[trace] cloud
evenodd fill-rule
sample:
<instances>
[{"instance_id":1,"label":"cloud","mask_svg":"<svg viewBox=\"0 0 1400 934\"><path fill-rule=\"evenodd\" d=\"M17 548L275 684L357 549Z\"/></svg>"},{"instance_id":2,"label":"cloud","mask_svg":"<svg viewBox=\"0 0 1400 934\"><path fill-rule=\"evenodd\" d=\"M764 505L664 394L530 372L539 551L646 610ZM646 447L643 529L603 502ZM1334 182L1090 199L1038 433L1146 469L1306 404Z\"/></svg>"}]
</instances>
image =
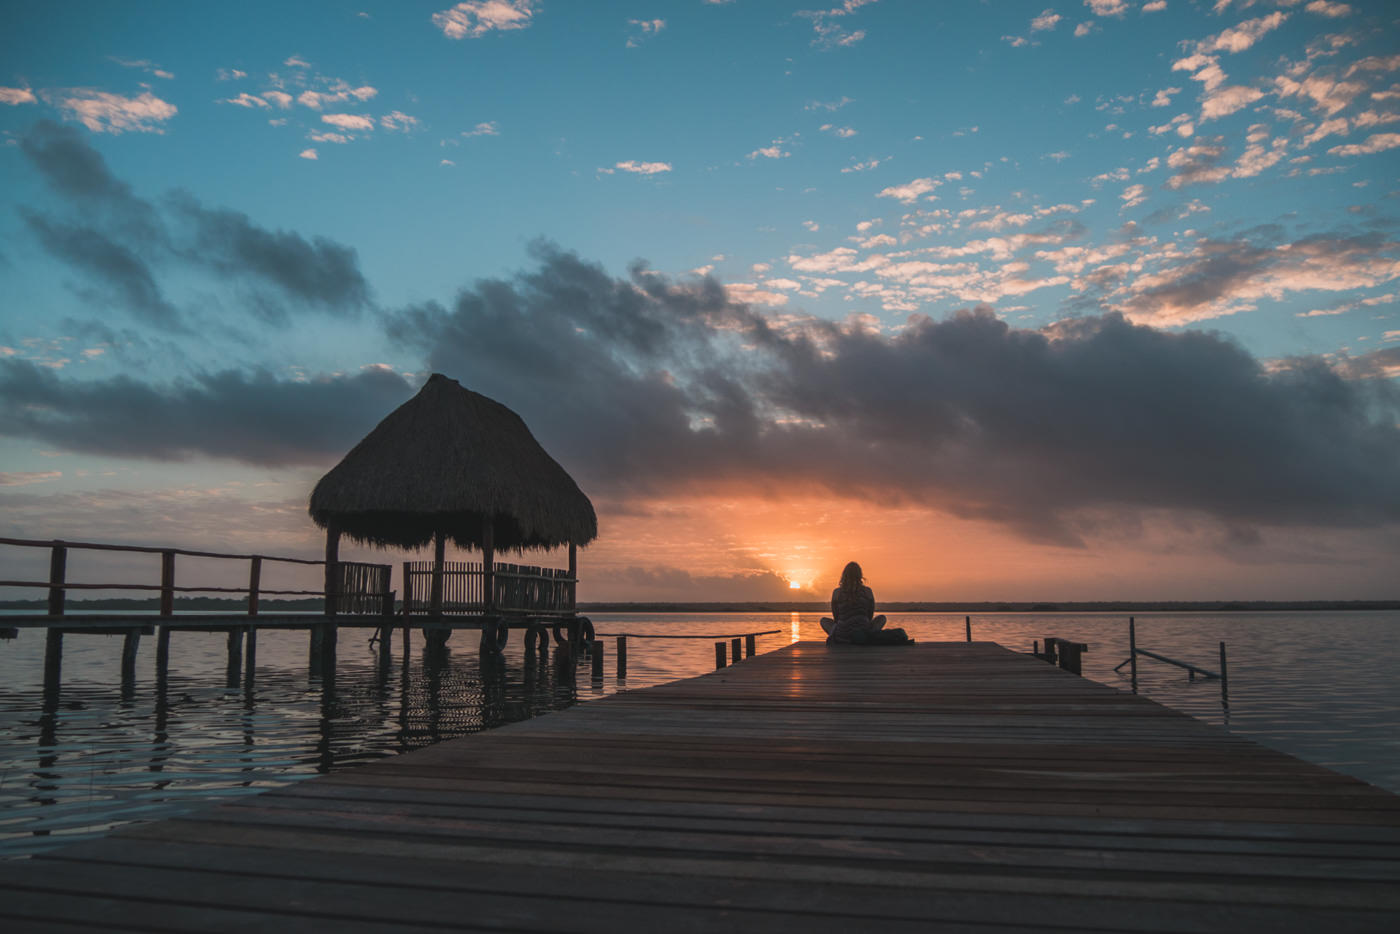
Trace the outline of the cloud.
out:
<instances>
[{"instance_id":1,"label":"cloud","mask_svg":"<svg viewBox=\"0 0 1400 934\"><path fill-rule=\"evenodd\" d=\"M626 42L626 47L633 48L640 46L645 39L653 37L665 28L666 24L665 20L661 19L646 20L628 19L628 24L639 30L636 34L629 36Z\"/></svg>"},{"instance_id":2,"label":"cloud","mask_svg":"<svg viewBox=\"0 0 1400 934\"><path fill-rule=\"evenodd\" d=\"M339 113L323 114L321 118L322 122L347 130L356 131L365 131L374 129L374 121L369 117L357 114Z\"/></svg>"},{"instance_id":3,"label":"cloud","mask_svg":"<svg viewBox=\"0 0 1400 934\"><path fill-rule=\"evenodd\" d=\"M824 110L829 112L833 112L855 101L851 98L844 96L836 100L827 102L817 101L811 101L804 106L805 110L809 111Z\"/></svg>"},{"instance_id":4,"label":"cloud","mask_svg":"<svg viewBox=\"0 0 1400 934\"><path fill-rule=\"evenodd\" d=\"M912 204L922 196L927 195L934 191L943 182L927 177L914 179L902 185L890 186L878 192L876 197L886 197L896 199L906 204Z\"/></svg>"},{"instance_id":5,"label":"cloud","mask_svg":"<svg viewBox=\"0 0 1400 934\"><path fill-rule=\"evenodd\" d=\"M1095 31L1096 27L1093 19L1079 23L1074 30L1074 36L1077 38L1086 36Z\"/></svg>"},{"instance_id":6,"label":"cloud","mask_svg":"<svg viewBox=\"0 0 1400 934\"><path fill-rule=\"evenodd\" d=\"M478 282L448 306L431 303L404 309L390 319L391 336L426 355L433 370L462 375L470 386L513 407L591 495L639 498L706 493L779 497L819 492L885 503L915 503L1007 524L1031 539L1073 542L1074 517L1086 510L1191 510L1234 523L1365 525L1400 520L1400 399L1375 381L1347 381L1319 361L1301 360L1271 371L1227 339L1210 333L1161 331L1116 316L1076 319L1041 331L1012 328L984 308L936 321L917 314L892 337L859 325L804 318L779 327L709 279L675 283L638 265L623 279L550 246L536 247L538 266L512 279Z\"/></svg>"},{"instance_id":7,"label":"cloud","mask_svg":"<svg viewBox=\"0 0 1400 934\"><path fill-rule=\"evenodd\" d=\"M137 197L127 184L113 177L101 156L72 128L41 120L21 141L20 149L48 184L75 208L77 220L63 220L22 208L25 224L44 249L105 290L102 295L147 321L172 330L184 327L181 315L165 296L157 270L178 270L177 278L194 271L250 286L249 309L268 322L283 322L288 314L276 298L285 298L332 313L349 314L368 304L368 286L359 270L355 251L323 237L307 239L293 232L266 230L239 212L206 207L187 193L173 193L159 204Z\"/></svg>"},{"instance_id":8,"label":"cloud","mask_svg":"<svg viewBox=\"0 0 1400 934\"><path fill-rule=\"evenodd\" d=\"M1331 18L1339 18L1349 16L1354 12L1352 7L1346 3L1334 2L1327 0L1313 0L1304 6L1308 12Z\"/></svg>"},{"instance_id":9,"label":"cloud","mask_svg":"<svg viewBox=\"0 0 1400 934\"><path fill-rule=\"evenodd\" d=\"M54 372L25 361L0 360L0 435L37 439L69 451L168 461L204 456L260 465L328 464L340 456L388 412L411 396L412 388L397 374L374 367L349 376L330 376L304 382L278 379L264 371L210 373L164 385L143 383L126 376L93 381L65 380Z\"/></svg>"},{"instance_id":10,"label":"cloud","mask_svg":"<svg viewBox=\"0 0 1400 934\"><path fill-rule=\"evenodd\" d=\"M1150 2L1144 3L1140 11L1144 13L1153 12L1158 12L1167 9L1167 0L1150 0Z\"/></svg>"},{"instance_id":11,"label":"cloud","mask_svg":"<svg viewBox=\"0 0 1400 934\"><path fill-rule=\"evenodd\" d=\"M56 471L28 472L0 472L0 487L23 486L61 478L63 473Z\"/></svg>"},{"instance_id":12,"label":"cloud","mask_svg":"<svg viewBox=\"0 0 1400 934\"><path fill-rule=\"evenodd\" d=\"M161 79L168 80L174 79L175 75L167 70L161 68L150 60L124 60L114 56L109 59L122 67L131 68L136 68Z\"/></svg>"},{"instance_id":13,"label":"cloud","mask_svg":"<svg viewBox=\"0 0 1400 934\"><path fill-rule=\"evenodd\" d=\"M1120 17L1124 15L1128 8L1125 0L1084 0L1084 6L1089 7L1093 15Z\"/></svg>"},{"instance_id":14,"label":"cloud","mask_svg":"<svg viewBox=\"0 0 1400 934\"><path fill-rule=\"evenodd\" d=\"M1275 88L1280 97L1297 96L1311 99L1316 109L1329 116L1349 106L1353 99L1365 90L1365 86L1357 82L1341 80L1326 76L1314 74L1306 77L1299 81L1287 76L1275 77Z\"/></svg>"},{"instance_id":15,"label":"cloud","mask_svg":"<svg viewBox=\"0 0 1400 934\"><path fill-rule=\"evenodd\" d=\"M1201 121L1217 119L1234 113L1263 97L1263 93L1252 87L1237 85L1221 87L1207 93L1202 100Z\"/></svg>"},{"instance_id":16,"label":"cloud","mask_svg":"<svg viewBox=\"0 0 1400 934\"><path fill-rule=\"evenodd\" d=\"M298 154L300 158L314 161L320 159L319 158L316 148L306 148Z\"/></svg>"},{"instance_id":17,"label":"cloud","mask_svg":"<svg viewBox=\"0 0 1400 934\"><path fill-rule=\"evenodd\" d=\"M396 110L381 116L379 122L381 127L390 131L408 132L415 128L419 125L419 119Z\"/></svg>"},{"instance_id":18,"label":"cloud","mask_svg":"<svg viewBox=\"0 0 1400 934\"><path fill-rule=\"evenodd\" d=\"M615 163L614 169L634 174L651 175L664 173L672 171L672 164L664 162L641 162L632 160Z\"/></svg>"},{"instance_id":19,"label":"cloud","mask_svg":"<svg viewBox=\"0 0 1400 934\"><path fill-rule=\"evenodd\" d=\"M1328 150L1329 154L1343 156L1350 156L1370 154L1386 151L1400 147L1400 134L1392 133L1370 135L1363 143L1337 146Z\"/></svg>"},{"instance_id":20,"label":"cloud","mask_svg":"<svg viewBox=\"0 0 1400 934\"><path fill-rule=\"evenodd\" d=\"M465 137L488 136L495 136L499 135L499 130L498 125L495 121L479 122L471 130L463 131L460 135Z\"/></svg>"},{"instance_id":21,"label":"cloud","mask_svg":"<svg viewBox=\"0 0 1400 934\"><path fill-rule=\"evenodd\" d=\"M1266 236L1242 237L1232 240L1203 240L1179 260L1158 271L1139 275L1110 298L1107 305L1142 323L1174 326L1250 310L1262 299L1281 300L1292 292L1336 292L1375 287L1400 278L1400 244L1389 242L1375 234L1359 235L1332 234L1311 236L1285 243Z\"/></svg>"},{"instance_id":22,"label":"cloud","mask_svg":"<svg viewBox=\"0 0 1400 934\"><path fill-rule=\"evenodd\" d=\"M1147 200L1147 191L1146 186L1139 184L1135 184L1125 188L1120 197L1123 202L1123 209L1127 209L1135 207L1143 203Z\"/></svg>"},{"instance_id":23,"label":"cloud","mask_svg":"<svg viewBox=\"0 0 1400 934\"><path fill-rule=\"evenodd\" d=\"M309 69L312 65L298 55L293 55L285 59L283 64L288 67L293 67L301 69Z\"/></svg>"},{"instance_id":24,"label":"cloud","mask_svg":"<svg viewBox=\"0 0 1400 934\"><path fill-rule=\"evenodd\" d=\"M1288 18L1288 14L1278 11L1265 16L1244 21L1212 37L1202 40L1196 44L1196 53L1207 54L1220 51L1231 53L1238 53L1251 47L1265 35L1281 26Z\"/></svg>"},{"instance_id":25,"label":"cloud","mask_svg":"<svg viewBox=\"0 0 1400 934\"><path fill-rule=\"evenodd\" d=\"M250 109L257 109L270 107L268 101L261 97L254 96L245 92L239 94L236 98L225 99L224 102Z\"/></svg>"},{"instance_id":26,"label":"cloud","mask_svg":"<svg viewBox=\"0 0 1400 934\"><path fill-rule=\"evenodd\" d=\"M810 45L825 51L841 47L848 47L862 41L866 34L864 30L848 30L843 24L843 19L862 7L877 2L877 0L842 0L841 5L825 10L804 10L796 12L794 16L811 20L815 35Z\"/></svg>"},{"instance_id":27,"label":"cloud","mask_svg":"<svg viewBox=\"0 0 1400 934\"><path fill-rule=\"evenodd\" d=\"M325 105L339 103L353 99L363 102L377 96L378 90L371 86L353 87L343 80L320 79L325 81L328 89L323 91L306 90L297 96L297 102L311 109L321 110Z\"/></svg>"},{"instance_id":28,"label":"cloud","mask_svg":"<svg viewBox=\"0 0 1400 934\"><path fill-rule=\"evenodd\" d=\"M149 132L164 133L163 124L177 114L178 108L147 91L135 97L126 97L89 88L44 91L45 99L62 111L66 118L79 121L91 131L97 133Z\"/></svg>"},{"instance_id":29,"label":"cloud","mask_svg":"<svg viewBox=\"0 0 1400 934\"><path fill-rule=\"evenodd\" d=\"M36 103L35 94L28 88L20 88L0 87L0 103L15 106L26 103Z\"/></svg>"},{"instance_id":30,"label":"cloud","mask_svg":"<svg viewBox=\"0 0 1400 934\"><path fill-rule=\"evenodd\" d=\"M747 155L748 159L753 160L759 158L777 159L790 157L791 152L782 149L783 140L774 140L771 145L754 150Z\"/></svg>"},{"instance_id":31,"label":"cloud","mask_svg":"<svg viewBox=\"0 0 1400 934\"><path fill-rule=\"evenodd\" d=\"M1385 380L1304 358L1266 367L1228 339L1210 332L1158 330L1116 315L1076 318L1040 330L1014 328L983 307L935 320L916 313L896 332L793 315L771 318L732 298L713 278L671 280L638 263L622 278L547 244L538 244L533 266L513 278L476 281L447 305L431 302L399 309L384 319L392 342L511 408L591 496L635 502L687 495L750 495L776 500L814 495L929 508L1001 524L1030 540L1075 546L1097 520L1168 511L1181 522L1203 517L1233 526L1372 527L1400 521L1400 399ZM205 373L177 382L69 379L27 361L0 358L0 433L77 451L146 459L224 458L254 464L327 466L414 390L404 379L381 368L296 382L260 371Z\"/></svg>"},{"instance_id":32,"label":"cloud","mask_svg":"<svg viewBox=\"0 0 1400 934\"><path fill-rule=\"evenodd\" d=\"M1064 18L1052 9L1047 8L1038 16L1032 19L1030 23L1030 32L1054 30L1055 26Z\"/></svg>"},{"instance_id":33,"label":"cloud","mask_svg":"<svg viewBox=\"0 0 1400 934\"><path fill-rule=\"evenodd\" d=\"M837 126L833 124L824 124L819 127L819 131L830 133L840 138L850 138L858 135L858 131L850 127L842 126Z\"/></svg>"},{"instance_id":34,"label":"cloud","mask_svg":"<svg viewBox=\"0 0 1400 934\"><path fill-rule=\"evenodd\" d=\"M286 110L290 108L294 99L290 94L280 91L268 91L263 93L262 97L274 104L280 109Z\"/></svg>"},{"instance_id":35,"label":"cloud","mask_svg":"<svg viewBox=\"0 0 1400 934\"><path fill-rule=\"evenodd\" d=\"M431 20L449 39L478 38L493 30L514 30L528 28L532 23L534 0L469 0L432 15Z\"/></svg>"}]
</instances>

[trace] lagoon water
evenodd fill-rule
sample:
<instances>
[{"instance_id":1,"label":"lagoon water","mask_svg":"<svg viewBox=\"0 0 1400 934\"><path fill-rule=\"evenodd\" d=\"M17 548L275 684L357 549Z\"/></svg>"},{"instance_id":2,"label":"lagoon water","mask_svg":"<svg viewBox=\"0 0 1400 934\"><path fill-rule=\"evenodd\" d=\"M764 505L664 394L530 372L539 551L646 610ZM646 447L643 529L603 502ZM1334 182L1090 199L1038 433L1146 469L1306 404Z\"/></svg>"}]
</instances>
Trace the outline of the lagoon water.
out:
<instances>
[{"instance_id":1,"label":"lagoon water","mask_svg":"<svg viewBox=\"0 0 1400 934\"><path fill-rule=\"evenodd\" d=\"M397 634L391 664L382 668L364 630L343 630L333 684L309 676L307 633L260 632L254 677L228 684L224 634L173 633L168 678L157 682L154 638L143 638L134 682L124 694L119 678L121 637L86 635L65 638L61 689L56 697L43 693L43 632L31 629L0 645L0 857L21 857L101 833L127 822L174 816L214 800L264 789L629 690L704 673L714 668L714 638L649 638L660 635L724 636L777 629L757 639L759 653L822 636L816 613L594 614L599 634L629 634L627 679L615 678L615 642L606 638L605 676L594 680L585 661L572 677L558 669L554 652L545 665L526 664L518 632L500 664L482 667L471 632L455 634L445 659L431 663L416 633L406 665ZM1154 700L1286 752L1400 793L1400 612L1139 614L1138 645L1216 671L1219 641L1228 643L1229 707L1223 706L1218 681L1189 679L1182 670L1144 658L1139 661L1138 691ZM1056 635L1090 644L1082 673L1112 687L1131 690L1127 670L1112 670L1127 657L1127 614L1017 613L973 616L973 637L1029 652L1033 641ZM903 627L921 641L962 640L965 626L961 614L892 614L889 625Z\"/></svg>"}]
</instances>

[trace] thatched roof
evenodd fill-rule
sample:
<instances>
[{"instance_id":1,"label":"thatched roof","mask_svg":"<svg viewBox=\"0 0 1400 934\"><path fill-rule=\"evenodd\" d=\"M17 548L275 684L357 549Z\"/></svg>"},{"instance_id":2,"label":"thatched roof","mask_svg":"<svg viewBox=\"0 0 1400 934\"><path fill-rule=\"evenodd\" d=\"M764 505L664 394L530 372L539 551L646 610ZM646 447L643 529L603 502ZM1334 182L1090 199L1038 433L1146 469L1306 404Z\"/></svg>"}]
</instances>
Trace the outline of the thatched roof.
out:
<instances>
[{"instance_id":1,"label":"thatched roof","mask_svg":"<svg viewBox=\"0 0 1400 934\"><path fill-rule=\"evenodd\" d=\"M572 542L582 546L598 535L594 507L565 470L543 450L516 412L440 374L433 374L416 396L391 413L318 482L310 498L310 516L321 528L333 523L353 540L376 545L415 548L428 544L439 531L463 548L481 548L484 516L494 516L494 547L499 550L550 548Z\"/></svg>"}]
</instances>

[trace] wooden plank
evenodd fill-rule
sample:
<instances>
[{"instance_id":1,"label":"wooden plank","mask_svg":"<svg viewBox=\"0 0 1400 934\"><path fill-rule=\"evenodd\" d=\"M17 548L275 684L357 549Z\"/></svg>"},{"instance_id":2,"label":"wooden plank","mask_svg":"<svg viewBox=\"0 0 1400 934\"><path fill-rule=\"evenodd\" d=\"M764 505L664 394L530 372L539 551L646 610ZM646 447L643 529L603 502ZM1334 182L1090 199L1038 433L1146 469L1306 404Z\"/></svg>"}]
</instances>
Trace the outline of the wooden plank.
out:
<instances>
[{"instance_id":1,"label":"wooden plank","mask_svg":"<svg viewBox=\"0 0 1400 934\"><path fill-rule=\"evenodd\" d=\"M468 737L45 854L1 882L0 918L27 920L45 900L60 906L48 922L161 930L188 927L308 930L357 924L401 929L837 931L868 930L1390 931L1400 924L1400 797L1257 745L1218 728L986 642L857 649L802 643L703 676L611 697Z\"/></svg>"}]
</instances>

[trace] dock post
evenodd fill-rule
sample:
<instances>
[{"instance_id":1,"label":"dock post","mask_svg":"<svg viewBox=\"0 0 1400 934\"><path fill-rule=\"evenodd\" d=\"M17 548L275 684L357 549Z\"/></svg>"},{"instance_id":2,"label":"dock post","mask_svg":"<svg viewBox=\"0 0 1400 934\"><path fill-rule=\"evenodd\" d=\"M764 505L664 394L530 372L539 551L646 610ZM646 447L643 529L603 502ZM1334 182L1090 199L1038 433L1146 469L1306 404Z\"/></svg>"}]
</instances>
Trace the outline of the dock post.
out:
<instances>
[{"instance_id":1,"label":"dock post","mask_svg":"<svg viewBox=\"0 0 1400 934\"><path fill-rule=\"evenodd\" d=\"M621 635L616 638L616 676L619 681L625 680L626 676L627 658L627 639L626 635Z\"/></svg>"},{"instance_id":2,"label":"dock post","mask_svg":"<svg viewBox=\"0 0 1400 934\"><path fill-rule=\"evenodd\" d=\"M715 653L716 669L720 669L726 667L726 647L724 641L718 641L714 643L715 649Z\"/></svg>"},{"instance_id":3,"label":"dock post","mask_svg":"<svg viewBox=\"0 0 1400 934\"><path fill-rule=\"evenodd\" d=\"M64 588L66 570L66 548L63 544L57 542L52 546L51 555L48 600L48 616L64 616L65 593Z\"/></svg>"},{"instance_id":4,"label":"dock post","mask_svg":"<svg viewBox=\"0 0 1400 934\"><path fill-rule=\"evenodd\" d=\"M972 634L970 616L965 616L965 629L966 637L965 641L970 642L972 641Z\"/></svg>"},{"instance_id":5,"label":"dock post","mask_svg":"<svg viewBox=\"0 0 1400 934\"><path fill-rule=\"evenodd\" d=\"M1081 643L1062 641L1058 645L1061 668L1077 675L1082 674L1081 667Z\"/></svg>"},{"instance_id":6,"label":"dock post","mask_svg":"<svg viewBox=\"0 0 1400 934\"><path fill-rule=\"evenodd\" d=\"M598 680L602 679L604 667L604 646L601 640L595 640L591 645L591 674L593 679Z\"/></svg>"},{"instance_id":7,"label":"dock post","mask_svg":"<svg viewBox=\"0 0 1400 934\"><path fill-rule=\"evenodd\" d=\"M124 695L131 691L134 686L135 674L135 667L140 637L140 631L136 629L130 629L124 634L121 662L121 674L122 690Z\"/></svg>"},{"instance_id":8,"label":"dock post","mask_svg":"<svg viewBox=\"0 0 1400 934\"><path fill-rule=\"evenodd\" d=\"M237 688L241 680L241 672L243 641L243 627L236 627L228 630L226 642L227 648L226 683L228 688Z\"/></svg>"},{"instance_id":9,"label":"dock post","mask_svg":"<svg viewBox=\"0 0 1400 934\"><path fill-rule=\"evenodd\" d=\"M259 611L259 599L261 564L262 560L260 556L251 557L248 596L248 616L257 616Z\"/></svg>"},{"instance_id":10,"label":"dock post","mask_svg":"<svg viewBox=\"0 0 1400 934\"><path fill-rule=\"evenodd\" d=\"M157 638L157 651L156 662L158 679L166 677L168 673L170 637L170 630L168 626L160 626Z\"/></svg>"},{"instance_id":11,"label":"dock post","mask_svg":"<svg viewBox=\"0 0 1400 934\"><path fill-rule=\"evenodd\" d=\"M1137 655L1135 633L1135 618L1130 616L1129 621L1130 672L1130 675L1134 693L1136 693L1137 685Z\"/></svg>"},{"instance_id":12,"label":"dock post","mask_svg":"<svg viewBox=\"0 0 1400 934\"><path fill-rule=\"evenodd\" d=\"M44 696L57 696L61 679L61 673L63 642L63 634L61 630L51 629L47 629L44 662Z\"/></svg>"},{"instance_id":13,"label":"dock post","mask_svg":"<svg viewBox=\"0 0 1400 934\"><path fill-rule=\"evenodd\" d=\"M173 615L175 558L175 552L169 550L161 552L160 616L169 617Z\"/></svg>"},{"instance_id":14,"label":"dock post","mask_svg":"<svg viewBox=\"0 0 1400 934\"><path fill-rule=\"evenodd\" d=\"M322 673L322 660L324 649L324 627L318 623L310 627L309 642L309 675L313 678L319 678Z\"/></svg>"},{"instance_id":15,"label":"dock post","mask_svg":"<svg viewBox=\"0 0 1400 934\"><path fill-rule=\"evenodd\" d=\"M745 658L753 657L756 653L756 636L752 634L748 634L745 638Z\"/></svg>"},{"instance_id":16,"label":"dock post","mask_svg":"<svg viewBox=\"0 0 1400 934\"><path fill-rule=\"evenodd\" d=\"M737 638L731 639L731 655L732 663L736 663L741 660L741 641Z\"/></svg>"},{"instance_id":17,"label":"dock post","mask_svg":"<svg viewBox=\"0 0 1400 934\"><path fill-rule=\"evenodd\" d=\"M256 659L257 631L256 627L248 626L246 634L244 671L245 683L250 686L254 679L254 675Z\"/></svg>"},{"instance_id":18,"label":"dock post","mask_svg":"<svg viewBox=\"0 0 1400 934\"><path fill-rule=\"evenodd\" d=\"M1228 710L1228 675L1226 645L1223 641L1219 643L1219 662L1220 666L1219 670L1221 685L1221 692L1222 706Z\"/></svg>"}]
</instances>

